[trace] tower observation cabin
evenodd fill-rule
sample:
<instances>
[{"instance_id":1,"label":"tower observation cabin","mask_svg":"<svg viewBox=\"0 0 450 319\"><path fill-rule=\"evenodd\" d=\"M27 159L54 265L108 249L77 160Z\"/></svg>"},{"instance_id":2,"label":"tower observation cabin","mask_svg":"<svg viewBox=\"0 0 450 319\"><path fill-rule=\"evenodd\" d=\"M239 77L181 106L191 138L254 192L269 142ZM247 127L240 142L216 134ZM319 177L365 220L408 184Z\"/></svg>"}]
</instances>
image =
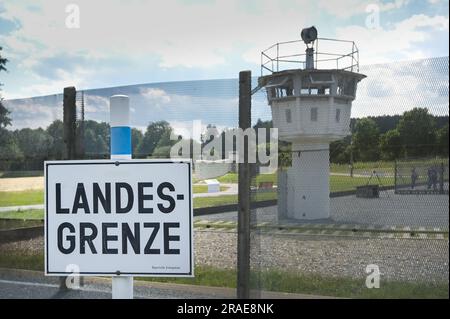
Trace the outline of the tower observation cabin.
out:
<instances>
[{"instance_id":1,"label":"tower observation cabin","mask_svg":"<svg viewBox=\"0 0 450 319\"><path fill-rule=\"evenodd\" d=\"M280 218L299 219L321 219L330 217L329 182L329 142L343 138L350 134L350 121L352 102L356 98L357 84L366 76L359 73L359 50L353 41L319 38L316 27L302 29L301 40L278 43L261 52L261 75L258 80L258 86L266 89L268 103L271 108L274 128L278 128L279 139L292 143L292 166L288 168L284 178L279 178L279 189L278 211ZM306 48L305 54L301 52Z\"/></svg>"}]
</instances>

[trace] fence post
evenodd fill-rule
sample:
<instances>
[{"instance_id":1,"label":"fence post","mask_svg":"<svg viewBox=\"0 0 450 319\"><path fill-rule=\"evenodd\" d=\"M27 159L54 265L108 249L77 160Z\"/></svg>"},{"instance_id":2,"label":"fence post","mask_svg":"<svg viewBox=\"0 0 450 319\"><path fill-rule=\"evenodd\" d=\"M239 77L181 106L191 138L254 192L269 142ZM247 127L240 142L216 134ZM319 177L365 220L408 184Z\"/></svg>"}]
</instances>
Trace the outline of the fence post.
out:
<instances>
[{"instance_id":1,"label":"fence post","mask_svg":"<svg viewBox=\"0 0 450 319\"><path fill-rule=\"evenodd\" d=\"M66 146L65 159L69 160L76 159L76 91L75 87L64 87L63 112L63 138Z\"/></svg>"},{"instance_id":2,"label":"fence post","mask_svg":"<svg viewBox=\"0 0 450 319\"><path fill-rule=\"evenodd\" d=\"M397 192L397 172L398 174L397 160L395 160L394 163L394 194L398 193Z\"/></svg>"},{"instance_id":3,"label":"fence post","mask_svg":"<svg viewBox=\"0 0 450 319\"><path fill-rule=\"evenodd\" d=\"M440 182L439 180L440 186L439 193L442 194L444 194L444 164L445 163L441 162L440 173Z\"/></svg>"},{"instance_id":4,"label":"fence post","mask_svg":"<svg viewBox=\"0 0 450 319\"><path fill-rule=\"evenodd\" d=\"M73 87L65 87L63 90L63 138L65 145L64 160L72 160L76 159L76 88L72 86ZM67 276L60 276L59 279L59 287L60 291L68 291L67 282Z\"/></svg>"},{"instance_id":5,"label":"fence post","mask_svg":"<svg viewBox=\"0 0 450 319\"><path fill-rule=\"evenodd\" d=\"M251 177L250 166L248 157L249 141L244 139L243 159L239 158L238 171L239 180L238 191L238 228L237 281L237 298L242 299L248 299L250 295L250 187ZM244 131L251 126L251 71L241 71L239 74L239 127Z\"/></svg>"}]
</instances>

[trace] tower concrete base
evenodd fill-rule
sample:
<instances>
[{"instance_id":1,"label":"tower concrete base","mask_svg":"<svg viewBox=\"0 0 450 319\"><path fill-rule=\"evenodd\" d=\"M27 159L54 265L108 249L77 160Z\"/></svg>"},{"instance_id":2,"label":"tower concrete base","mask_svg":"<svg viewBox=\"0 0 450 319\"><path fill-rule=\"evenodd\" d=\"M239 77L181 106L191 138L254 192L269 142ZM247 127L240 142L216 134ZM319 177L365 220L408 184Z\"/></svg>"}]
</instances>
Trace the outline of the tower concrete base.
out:
<instances>
[{"instance_id":1,"label":"tower concrete base","mask_svg":"<svg viewBox=\"0 0 450 319\"><path fill-rule=\"evenodd\" d=\"M284 177L279 180L285 185L279 185L279 191L286 194L283 199L279 202L279 214L280 218L285 218L301 220L322 219L330 217L329 180L329 144L316 144L304 145L292 144L292 166L288 168ZM285 203L282 202L284 198Z\"/></svg>"}]
</instances>

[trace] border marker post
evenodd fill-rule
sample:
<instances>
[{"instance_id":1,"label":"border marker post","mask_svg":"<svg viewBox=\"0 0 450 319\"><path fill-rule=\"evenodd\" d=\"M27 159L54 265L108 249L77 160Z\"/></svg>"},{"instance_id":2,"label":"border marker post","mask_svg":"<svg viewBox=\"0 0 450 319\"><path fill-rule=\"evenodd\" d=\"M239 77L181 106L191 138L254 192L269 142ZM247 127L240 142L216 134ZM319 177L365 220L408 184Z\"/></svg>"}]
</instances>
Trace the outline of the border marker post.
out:
<instances>
[{"instance_id":1,"label":"border marker post","mask_svg":"<svg viewBox=\"0 0 450 319\"><path fill-rule=\"evenodd\" d=\"M115 95L110 97L110 130L111 134L110 157L113 160L132 160L130 116L129 96L124 95ZM112 278L112 299L133 299L133 276L120 276L120 270L118 270L118 275L113 277Z\"/></svg>"}]
</instances>

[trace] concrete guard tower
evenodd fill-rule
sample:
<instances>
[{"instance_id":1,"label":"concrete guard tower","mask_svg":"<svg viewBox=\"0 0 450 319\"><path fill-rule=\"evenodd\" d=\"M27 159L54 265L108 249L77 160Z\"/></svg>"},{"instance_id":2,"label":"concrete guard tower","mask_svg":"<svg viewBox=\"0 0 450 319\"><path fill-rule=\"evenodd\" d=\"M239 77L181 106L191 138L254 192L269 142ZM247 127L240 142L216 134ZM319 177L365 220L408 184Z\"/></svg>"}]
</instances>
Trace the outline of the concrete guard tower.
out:
<instances>
[{"instance_id":1,"label":"concrete guard tower","mask_svg":"<svg viewBox=\"0 0 450 319\"><path fill-rule=\"evenodd\" d=\"M284 178L279 178L279 187L278 214L280 219L321 219L330 217L329 182L329 142L343 138L350 133L350 119L352 102L356 97L357 83L366 76L359 73L359 55L357 47L353 41L318 38L316 27L302 29L301 40L278 43L263 51L261 57L261 76L258 80L258 86L266 89L268 103L271 107L273 124L277 128L280 139L292 143L292 166L288 168ZM318 51L319 41L322 48L328 48L327 51ZM306 45L305 55L300 51Z\"/></svg>"}]
</instances>

